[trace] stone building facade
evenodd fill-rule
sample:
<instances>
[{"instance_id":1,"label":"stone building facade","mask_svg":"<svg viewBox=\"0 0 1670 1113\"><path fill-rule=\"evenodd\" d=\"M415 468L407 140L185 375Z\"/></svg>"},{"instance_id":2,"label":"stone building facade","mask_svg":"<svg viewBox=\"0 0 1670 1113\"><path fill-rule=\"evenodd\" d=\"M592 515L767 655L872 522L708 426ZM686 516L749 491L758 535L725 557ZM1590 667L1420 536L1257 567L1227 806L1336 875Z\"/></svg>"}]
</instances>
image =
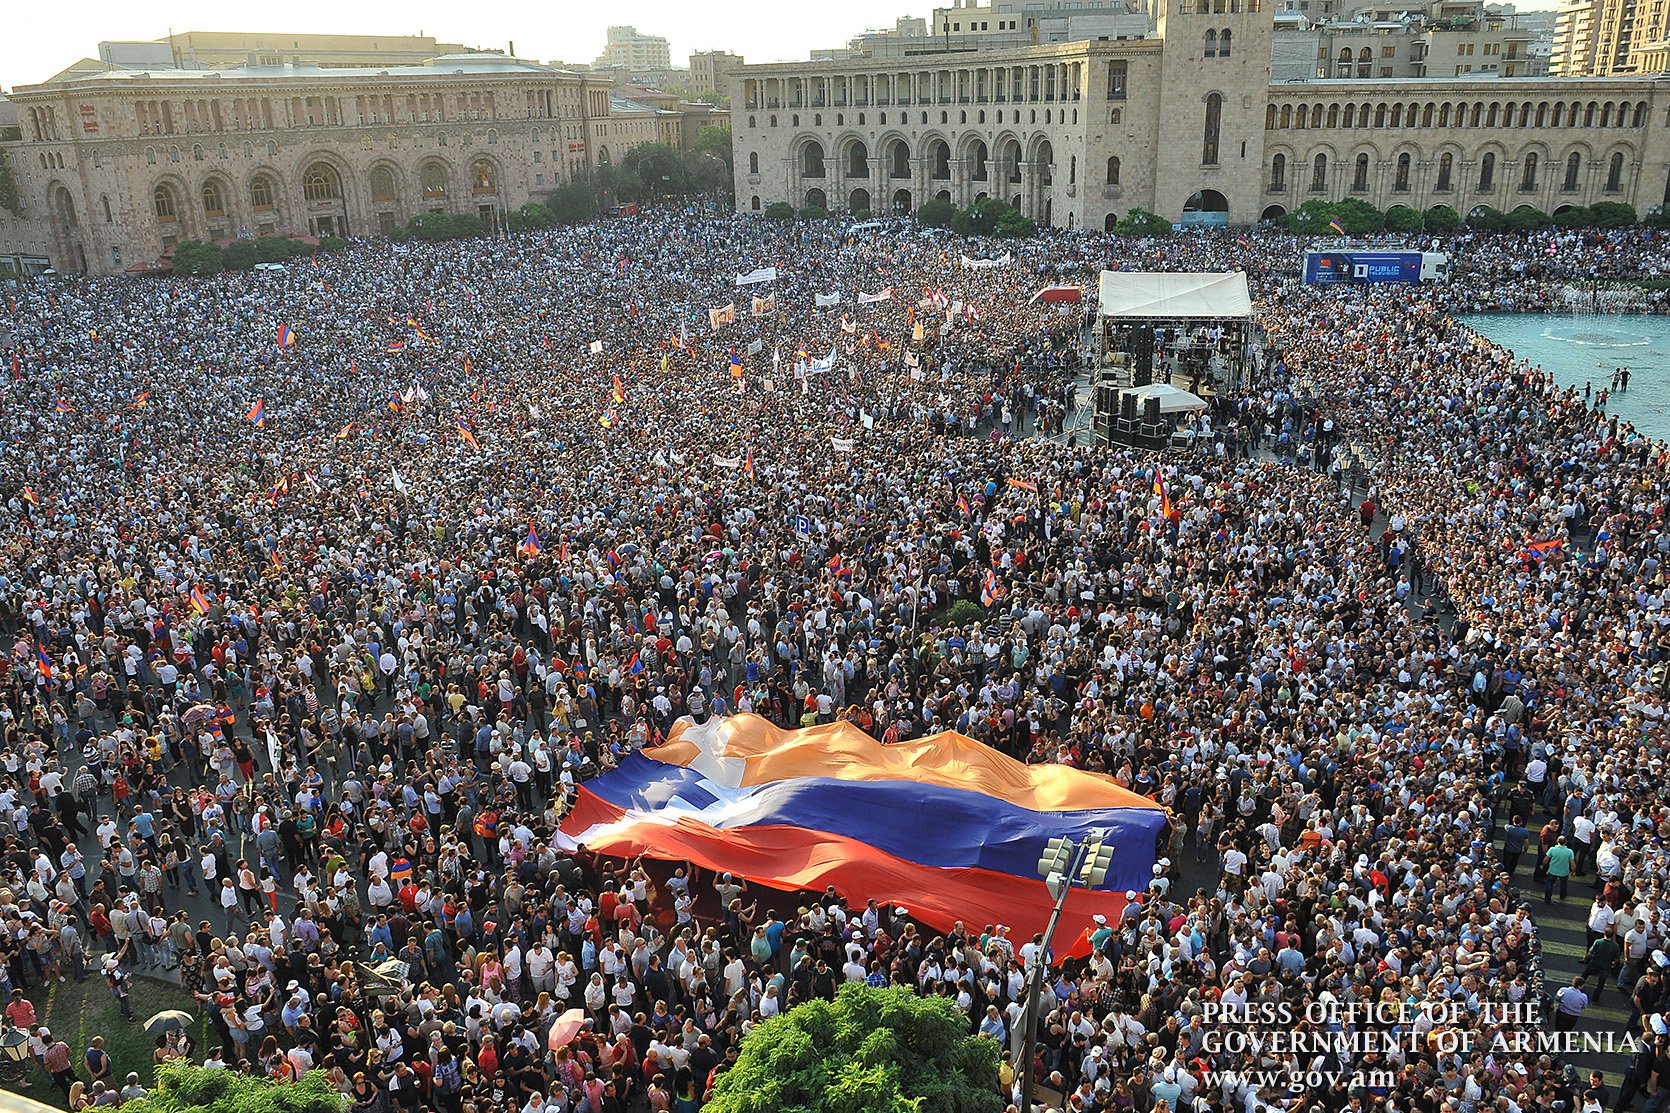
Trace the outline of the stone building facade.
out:
<instances>
[{"instance_id":1,"label":"stone building facade","mask_svg":"<svg viewBox=\"0 0 1670 1113\"><path fill-rule=\"evenodd\" d=\"M989 195L1013 203L1044 225L1101 229L1136 206L1183 223L1249 223L1278 216L1312 198L1360 197L1382 208L1449 204L1464 213L1478 205L1545 210L1615 198L1644 212L1670 200L1670 82L1645 78L1564 79L1482 76L1271 82L1272 15L1261 0L1170 0L1156 11L1156 36L893 59L851 59L745 66L732 84L732 120L739 210L755 212L776 201L841 210L903 211L938 197L962 206Z\"/></svg>"},{"instance_id":2,"label":"stone building facade","mask_svg":"<svg viewBox=\"0 0 1670 1113\"><path fill-rule=\"evenodd\" d=\"M106 274L151 267L182 239L225 240L255 235L373 235L385 233L424 212L474 213L490 217L538 199L644 142L682 143L686 129L677 106L648 105L619 95L606 75L569 71L497 54L439 57L425 65L368 69L284 65L147 72L110 70L12 90L21 139L0 146L18 182L26 216L0 225L0 259L48 259L60 271Z\"/></svg>"}]
</instances>

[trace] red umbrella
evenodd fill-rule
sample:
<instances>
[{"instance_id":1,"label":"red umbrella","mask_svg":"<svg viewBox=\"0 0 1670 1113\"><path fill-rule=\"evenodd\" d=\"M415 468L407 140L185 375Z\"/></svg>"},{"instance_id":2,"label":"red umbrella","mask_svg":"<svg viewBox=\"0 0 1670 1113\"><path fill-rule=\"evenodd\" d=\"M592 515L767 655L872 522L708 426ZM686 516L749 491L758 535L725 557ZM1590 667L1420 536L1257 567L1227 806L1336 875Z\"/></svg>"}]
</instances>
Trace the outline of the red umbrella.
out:
<instances>
[{"instance_id":1,"label":"red umbrella","mask_svg":"<svg viewBox=\"0 0 1670 1113\"><path fill-rule=\"evenodd\" d=\"M554 1052L572 1041L579 1033L586 1019L583 1009L573 1008L560 1015L553 1023L548 1034L548 1048Z\"/></svg>"}]
</instances>

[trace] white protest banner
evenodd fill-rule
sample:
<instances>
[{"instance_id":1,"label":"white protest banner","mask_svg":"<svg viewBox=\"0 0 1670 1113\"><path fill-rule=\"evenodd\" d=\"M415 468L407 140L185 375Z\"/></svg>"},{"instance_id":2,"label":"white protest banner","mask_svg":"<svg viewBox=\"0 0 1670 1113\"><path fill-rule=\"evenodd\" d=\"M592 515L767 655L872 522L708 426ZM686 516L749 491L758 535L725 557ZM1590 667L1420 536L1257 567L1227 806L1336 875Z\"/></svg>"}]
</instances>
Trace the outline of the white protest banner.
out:
<instances>
[{"instance_id":1,"label":"white protest banner","mask_svg":"<svg viewBox=\"0 0 1670 1113\"><path fill-rule=\"evenodd\" d=\"M756 269L745 274L736 275L735 285L740 287L775 281L778 275L777 268L773 266Z\"/></svg>"},{"instance_id":2,"label":"white protest banner","mask_svg":"<svg viewBox=\"0 0 1670 1113\"><path fill-rule=\"evenodd\" d=\"M841 300L841 294L837 291L826 294L815 294L815 307L828 307L838 305Z\"/></svg>"},{"instance_id":3,"label":"white protest banner","mask_svg":"<svg viewBox=\"0 0 1670 1113\"><path fill-rule=\"evenodd\" d=\"M861 291L857 295L858 304L868 304L891 300L894 292L890 286L874 294L867 294Z\"/></svg>"}]
</instances>

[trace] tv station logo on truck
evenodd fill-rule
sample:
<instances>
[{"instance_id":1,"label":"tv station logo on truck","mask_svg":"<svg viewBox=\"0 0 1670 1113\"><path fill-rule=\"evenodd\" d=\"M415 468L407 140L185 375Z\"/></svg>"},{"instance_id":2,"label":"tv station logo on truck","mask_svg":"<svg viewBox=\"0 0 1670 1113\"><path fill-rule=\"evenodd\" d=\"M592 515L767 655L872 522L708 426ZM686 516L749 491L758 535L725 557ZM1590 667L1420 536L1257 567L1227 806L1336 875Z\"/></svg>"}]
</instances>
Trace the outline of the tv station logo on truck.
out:
<instances>
[{"instance_id":1,"label":"tv station logo on truck","mask_svg":"<svg viewBox=\"0 0 1670 1113\"><path fill-rule=\"evenodd\" d=\"M1308 284L1353 284L1386 283L1413 284L1447 278L1447 255L1436 252L1312 251L1305 255L1304 281Z\"/></svg>"}]
</instances>

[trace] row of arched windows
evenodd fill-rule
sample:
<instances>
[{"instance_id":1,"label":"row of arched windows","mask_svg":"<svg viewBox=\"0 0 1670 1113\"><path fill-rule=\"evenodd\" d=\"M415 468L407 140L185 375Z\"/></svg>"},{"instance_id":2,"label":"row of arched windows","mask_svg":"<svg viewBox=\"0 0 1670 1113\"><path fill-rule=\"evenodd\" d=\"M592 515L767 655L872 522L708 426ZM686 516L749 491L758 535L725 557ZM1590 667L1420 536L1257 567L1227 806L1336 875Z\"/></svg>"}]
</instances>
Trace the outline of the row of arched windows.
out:
<instances>
[{"instance_id":1,"label":"row of arched windows","mask_svg":"<svg viewBox=\"0 0 1670 1113\"><path fill-rule=\"evenodd\" d=\"M1230 58L1232 42L1232 29L1224 28L1221 32L1216 29L1208 29L1204 35L1203 58Z\"/></svg>"},{"instance_id":2,"label":"row of arched windows","mask_svg":"<svg viewBox=\"0 0 1670 1113\"><path fill-rule=\"evenodd\" d=\"M307 203L326 203L340 201L344 196L342 181L336 169L328 163L318 162L309 166L302 177L302 196ZM447 167L431 160L419 169L419 183L424 202L443 201L449 194ZM250 179L247 193L250 208L258 214L275 210L278 187L273 175L262 172ZM173 222L180 218L181 208L176 188L171 182L161 182L153 188L153 210L158 221ZM211 219L224 218L228 211L225 187L221 181L212 178L201 185L200 198L204 215ZM398 198L394 171L385 165L373 168L369 179L371 198L374 203L392 202ZM497 167L490 160L482 159L472 164L469 182L472 194L495 194L499 188Z\"/></svg>"},{"instance_id":3,"label":"row of arched windows","mask_svg":"<svg viewBox=\"0 0 1670 1113\"><path fill-rule=\"evenodd\" d=\"M1646 127L1650 110L1647 102L1529 102L1409 103L1282 105L1267 105L1266 130L1320 128L1485 127L1489 128L1600 127Z\"/></svg>"},{"instance_id":4,"label":"row of arched windows","mask_svg":"<svg viewBox=\"0 0 1670 1113\"><path fill-rule=\"evenodd\" d=\"M1536 152L1527 152L1521 160L1518 188L1521 192L1535 192L1539 187L1540 158ZM1582 152L1573 151L1566 158L1559 188L1563 193L1581 190ZM1609 194L1623 191L1626 160L1623 152L1614 152L1608 161L1603 190ZM1393 165L1392 193L1410 192L1414 157L1406 152L1398 155ZM1278 152L1271 157L1268 192L1281 193L1288 189L1288 162L1286 154ZM1445 193L1453 190L1454 155L1445 151L1438 158L1434 192ZM1355 156L1351 186L1351 192L1368 192L1371 160L1367 152ZM1327 154L1317 153L1312 159L1309 191L1315 193L1327 193ZM1495 190L1495 154L1486 152L1479 159L1478 191ZM1109 162L1110 184L1116 184L1117 159Z\"/></svg>"}]
</instances>

